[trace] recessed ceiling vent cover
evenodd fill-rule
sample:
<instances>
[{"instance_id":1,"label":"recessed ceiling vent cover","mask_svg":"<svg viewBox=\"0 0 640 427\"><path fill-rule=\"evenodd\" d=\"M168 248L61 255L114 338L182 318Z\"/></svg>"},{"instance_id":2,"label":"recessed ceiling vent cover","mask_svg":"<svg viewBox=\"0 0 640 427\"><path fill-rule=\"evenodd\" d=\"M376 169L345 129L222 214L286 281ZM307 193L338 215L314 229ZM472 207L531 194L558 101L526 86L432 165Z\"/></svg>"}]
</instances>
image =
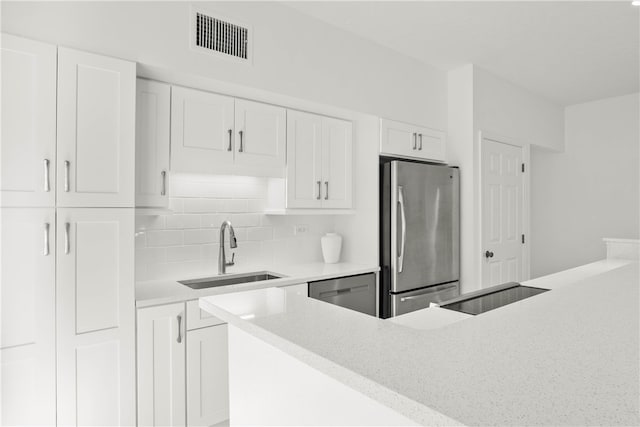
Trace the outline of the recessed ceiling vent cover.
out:
<instances>
[{"instance_id":1,"label":"recessed ceiling vent cover","mask_svg":"<svg viewBox=\"0 0 640 427\"><path fill-rule=\"evenodd\" d=\"M199 10L193 10L192 15L193 19L192 46L195 49L243 61L250 61L250 48L249 44L250 36L250 27L237 23L225 18L217 18Z\"/></svg>"}]
</instances>

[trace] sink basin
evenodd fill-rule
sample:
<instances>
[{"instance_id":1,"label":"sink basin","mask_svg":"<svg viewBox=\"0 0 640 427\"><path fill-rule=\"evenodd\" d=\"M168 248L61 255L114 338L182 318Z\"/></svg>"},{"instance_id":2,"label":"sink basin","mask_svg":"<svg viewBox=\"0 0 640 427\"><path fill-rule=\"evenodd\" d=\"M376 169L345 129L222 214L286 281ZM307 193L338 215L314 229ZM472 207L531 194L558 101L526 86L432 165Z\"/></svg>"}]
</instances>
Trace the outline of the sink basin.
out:
<instances>
[{"instance_id":1,"label":"sink basin","mask_svg":"<svg viewBox=\"0 0 640 427\"><path fill-rule=\"evenodd\" d=\"M193 289L201 289L245 283L269 280L285 277L276 273L265 271L261 271L259 272L255 272L239 274L231 274L205 278L189 280L179 281L178 282Z\"/></svg>"}]
</instances>

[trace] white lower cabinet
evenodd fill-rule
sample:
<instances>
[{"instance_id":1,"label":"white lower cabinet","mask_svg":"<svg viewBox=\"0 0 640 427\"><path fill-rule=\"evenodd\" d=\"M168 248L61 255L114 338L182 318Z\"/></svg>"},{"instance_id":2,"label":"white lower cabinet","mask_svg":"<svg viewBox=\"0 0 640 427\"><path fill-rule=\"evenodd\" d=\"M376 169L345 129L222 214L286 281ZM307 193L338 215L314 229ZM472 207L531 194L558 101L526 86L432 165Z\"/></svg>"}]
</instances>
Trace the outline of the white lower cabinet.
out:
<instances>
[{"instance_id":1,"label":"white lower cabinet","mask_svg":"<svg viewBox=\"0 0 640 427\"><path fill-rule=\"evenodd\" d=\"M193 330L187 332L187 425L192 426L211 426L229 418L227 327L227 326L224 324Z\"/></svg>"},{"instance_id":2,"label":"white lower cabinet","mask_svg":"<svg viewBox=\"0 0 640 427\"><path fill-rule=\"evenodd\" d=\"M214 317L205 315L197 306L197 301L184 302L138 309L138 327L137 349L138 371L138 426L210 426L228 419L228 370L227 325Z\"/></svg>"},{"instance_id":3,"label":"white lower cabinet","mask_svg":"<svg viewBox=\"0 0 640 427\"><path fill-rule=\"evenodd\" d=\"M184 426L186 421L185 400L185 310L184 303L172 304L148 308L139 309L137 317L138 405L138 426Z\"/></svg>"}]
</instances>

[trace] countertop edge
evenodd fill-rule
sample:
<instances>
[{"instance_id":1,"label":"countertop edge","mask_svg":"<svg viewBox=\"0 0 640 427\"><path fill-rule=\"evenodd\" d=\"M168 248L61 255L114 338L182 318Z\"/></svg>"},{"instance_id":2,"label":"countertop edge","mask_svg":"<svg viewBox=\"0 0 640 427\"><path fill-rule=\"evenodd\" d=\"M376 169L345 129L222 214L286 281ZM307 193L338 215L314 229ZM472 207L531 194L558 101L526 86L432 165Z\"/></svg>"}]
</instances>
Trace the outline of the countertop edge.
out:
<instances>
[{"instance_id":1,"label":"countertop edge","mask_svg":"<svg viewBox=\"0 0 640 427\"><path fill-rule=\"evenodd\" d=\"M230 325L236 327L300 361L318 371L364 395L410 419L422 425L443 426L460 426L464 424L423 404L409 398L328 359L302 347L265 329L244 320L235 315L224 310L204 299L199 299L200 308L223 320Z\"/></svg>"}]
</instances>

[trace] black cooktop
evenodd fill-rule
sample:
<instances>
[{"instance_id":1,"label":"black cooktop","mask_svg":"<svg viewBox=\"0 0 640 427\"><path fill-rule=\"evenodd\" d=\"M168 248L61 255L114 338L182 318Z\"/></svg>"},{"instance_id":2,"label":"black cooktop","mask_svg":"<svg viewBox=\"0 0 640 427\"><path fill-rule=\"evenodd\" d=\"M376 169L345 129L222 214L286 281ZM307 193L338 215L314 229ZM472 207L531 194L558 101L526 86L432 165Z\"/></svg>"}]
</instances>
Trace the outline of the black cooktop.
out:
<instances>
[{"instance_id":1,"label":"black cooktop","mask_svg":"<svg viewBox=\"0 0 640 427\"><path fill-rule=\"evenodd\" d=\"M440 307L468 314L475 315L483 313L539 294L549 290L546 289L524 286L515 283L512 287L503 288L501 284L501 289L492 290L491 288L485 289L486 293L477 294L475 292L465 299L464 295L448 303L445 303Z\"/></svg>"}]
</instances>

